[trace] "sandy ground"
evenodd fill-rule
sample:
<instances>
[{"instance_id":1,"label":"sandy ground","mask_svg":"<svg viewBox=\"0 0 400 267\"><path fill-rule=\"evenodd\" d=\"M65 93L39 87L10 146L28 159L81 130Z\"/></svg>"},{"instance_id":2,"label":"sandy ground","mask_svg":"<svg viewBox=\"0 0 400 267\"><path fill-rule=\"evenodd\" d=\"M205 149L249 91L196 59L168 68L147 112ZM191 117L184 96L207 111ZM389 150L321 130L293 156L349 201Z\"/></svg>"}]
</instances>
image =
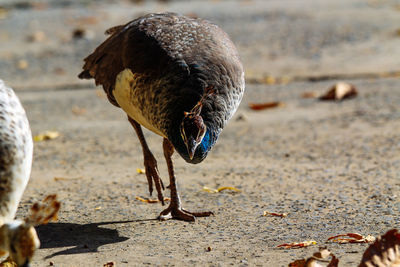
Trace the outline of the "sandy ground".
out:
<instances>
[{"instance_id":1,"label":"sandy ground","mask_svg":"<svg viewBox=\"0 0 400 267\"><path fill-rule=\"evenodd\" d=\"M393 228L399 227L400 215L400 78L377 78L390 71L399 70L400 39L395 32L400 26L399 2L392 1L298 1L229 1L191 2L173 1L162 4L150 1L140 5L125 2L114 4L104 1L95 6L88 1L65 2L47 1L45 7L22 8L11 1L5 1L5 6L10 9L7 17L1 20L0 67L1 78L14 86L27 112L34 135L47 130L57 130L62 136L53 140L35 143L34 159L31 179L22 201L17 217L23 217L32 203L51 193L57 193L62 204L58 222L37 228L43 246L34 257L33 266L97 266L113 261L118 266L286 266L293 260L311 255L320 246L328 246L340 260L340 266L356 266L368 244L339 245L325 242L329 236L351 232L378 236ZM148 204L136 200L135 196L148 197L146 177L135 170L143 167L141 147L123 112L109 104L103 93L91 84L77 80L82 58L92 50L104 37L100 32L143 12L173 10L188 14L193 12L221 25L237 44L248 72L248 78L268 76L303 78L288 84L248 84L242 104L206 160L199 165L188 165L176 154L174 158L179 186L184 206L190 210L212 210L216 216L198 219L194 224L173 220L162 222L154 220L163 208L160 204ZM300 98L303 92L324 93L336 80L313 82L306 81L308 77L343 73L359 90L359 97L336 103ZM156 157L164 182L168 181L165 163L162 154L162 139L146 130L145 135ZM294 250L277 249L278 244L311 239L318 241L316 246ZM281 101L286 105L272 110L251 111L247 103ZM71 31L85 23L79 20L86 21L89 32L85 38L71 39ZM203 187L235 186L241 193L225 191L214 194L203 191ZM37 30L45 32L45 40L29 42L26 36ZM289 213L286 218L262 217L264 210ZM28 68L17 68L20 60L28 61ZM349 79L360 74L364 75L362 79ZM52 24L45 22L54 17Z\"/></svg>"}]
</instances>

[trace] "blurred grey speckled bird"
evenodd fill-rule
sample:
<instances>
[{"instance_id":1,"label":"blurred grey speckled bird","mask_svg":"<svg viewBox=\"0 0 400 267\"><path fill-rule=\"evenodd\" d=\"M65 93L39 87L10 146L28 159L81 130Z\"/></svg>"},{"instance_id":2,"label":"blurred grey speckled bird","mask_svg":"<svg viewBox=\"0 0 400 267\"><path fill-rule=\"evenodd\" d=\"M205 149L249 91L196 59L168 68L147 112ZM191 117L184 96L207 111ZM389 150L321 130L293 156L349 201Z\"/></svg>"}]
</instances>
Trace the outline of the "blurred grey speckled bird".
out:
<instances>
[{"instance_id":1,"label":"blurred grey speckled bird","mask_svg":"<svg viewBox=\"0 0 400 267\"><path fill-rule=\"evenodd\" d=\"M19 203L30 177L33 148L33 143L29 123L24 110L18 98L10 87L6 86L4 82L0 79L0 256L9 253L10 258L20 266L28 266L36 249L38 249L40 243L35 230L31 224L27 224L22 221L14 219Z\"/></svg>"},{"instance_id":2,"label":"blurred grey speckled bird","mask_svg":"<svg viewBox=\"0 0 400 267\"><path fill-rule=\"evenodd\" d=\"M113 27L105 32L111 36L99 46L85 60L84 67L78 78L89 79L93 77L97 85L102 85L111 103L124 110L137 134L143 149L145 169L151 195L154 183L159 199L164 206L163 190L164 186L158 172L157 163L146 142L141 127L141 125L164 138L163 144L164 154L167 163L170 181L171 199L169 207L160 213L160 219L174 218L194 222L195 217L212 215L212 212L188 212L181 207L171 156L175 150L189 163L200 163L207 155L216 142L220 133L239 105L245 89L243 68L236 49L226 33L217 26L204 20L190 18L173 13L147 14L124 25Z\"/></svg>"}]
</instances>

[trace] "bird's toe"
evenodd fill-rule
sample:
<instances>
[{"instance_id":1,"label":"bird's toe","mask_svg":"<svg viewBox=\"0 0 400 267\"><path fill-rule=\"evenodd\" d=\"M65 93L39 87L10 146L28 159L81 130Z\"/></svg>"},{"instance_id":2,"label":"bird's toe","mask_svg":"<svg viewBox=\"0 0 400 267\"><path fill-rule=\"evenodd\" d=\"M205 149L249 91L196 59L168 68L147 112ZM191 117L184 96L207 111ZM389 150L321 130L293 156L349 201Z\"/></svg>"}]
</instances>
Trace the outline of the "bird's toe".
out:
<instances>
[{"instance_id":1,"label":"bird's toe","mask_svg":"<svg viewBox=\"0 0 400 267\"><path fill-rule=\"evenodd\" d=\"M158 219L163 221L165 220L172 219L176 219L190 222L194 222L196 219L196 217L207 217L214 214L211 212L190 212L179 207L178 207L172 203L171 203L169 207L160 213Z\"/></svg>"}]
</instances>

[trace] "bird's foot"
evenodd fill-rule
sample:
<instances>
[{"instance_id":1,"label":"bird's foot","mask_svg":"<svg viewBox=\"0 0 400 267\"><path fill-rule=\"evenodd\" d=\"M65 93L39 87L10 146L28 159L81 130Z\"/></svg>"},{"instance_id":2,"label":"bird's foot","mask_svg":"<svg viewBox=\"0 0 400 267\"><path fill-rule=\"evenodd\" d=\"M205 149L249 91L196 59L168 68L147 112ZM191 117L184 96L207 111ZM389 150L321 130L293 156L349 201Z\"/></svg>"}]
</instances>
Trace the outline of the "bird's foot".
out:
<instances>
[{"instance_id":1,"label":"bird's foot","mask_svg":"<svg viewBox=\"0 0 400 267\"><path fill-rule=\"evenodd\" d=\"M207 217L211 215L214 215L213 212L190 212L181 208L178 205L171 203L169 207L160 213L159 217L157 218L160 220L176 219L191 222L195 221L196 216L197 217Z\"/></svg>"},{"instance_id":2,"label":"bird's foot","mask_svg":"<svg viewBox=\"0 0 400 267\"><path fill-rule=\"evenodd\" d=\"M153 182L154 180L154 184L157 191L158 200L161 201L162 205L164 205L164 197L162 192L165 188L163 183L159 175L158 167L157 166L157 162L153 155L151 153L147 155L146 154L144 161L145 168L145 172L148 182L150 195L152 195L153 189Z\"/></svg>"}]
</instances>

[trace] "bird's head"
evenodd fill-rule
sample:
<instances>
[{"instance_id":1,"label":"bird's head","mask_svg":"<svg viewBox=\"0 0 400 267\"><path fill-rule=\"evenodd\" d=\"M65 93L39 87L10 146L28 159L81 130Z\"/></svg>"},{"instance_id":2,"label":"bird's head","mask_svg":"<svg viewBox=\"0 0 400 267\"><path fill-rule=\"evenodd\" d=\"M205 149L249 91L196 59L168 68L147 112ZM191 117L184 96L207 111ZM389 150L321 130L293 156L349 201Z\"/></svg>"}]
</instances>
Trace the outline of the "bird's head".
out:
<instances>
[{"instance_id":1,"label":"bird's head","mask_svg":"<svg viewBox=\"0 0 400 267\"><path fill-rule=\"evenodd\" d=\"M203 119L200 114L201 108L193 109L191 112L184 112L184 117L181 124L180 129L181 136L184 143L185 143L190 160L192 160L194 156L197 147L202 141L207 129L204 123Z\"/></svg>"},{"instance_id":2,"label":"bird's head","mask_svg":"<svg viewBox=\"0 0 400 267\"><path fill-rule=\"evenodd\" d=\"M39 248L40 242L36 232L33 226L20 221L15 221L10 223L5 224L0 227L0 233L3 237L3 241L0 245L0 251L3 250L8 251L10 257L18 266L23 267L28 267L33 256L35 251Z\"/></svg>"}]
</instances>

